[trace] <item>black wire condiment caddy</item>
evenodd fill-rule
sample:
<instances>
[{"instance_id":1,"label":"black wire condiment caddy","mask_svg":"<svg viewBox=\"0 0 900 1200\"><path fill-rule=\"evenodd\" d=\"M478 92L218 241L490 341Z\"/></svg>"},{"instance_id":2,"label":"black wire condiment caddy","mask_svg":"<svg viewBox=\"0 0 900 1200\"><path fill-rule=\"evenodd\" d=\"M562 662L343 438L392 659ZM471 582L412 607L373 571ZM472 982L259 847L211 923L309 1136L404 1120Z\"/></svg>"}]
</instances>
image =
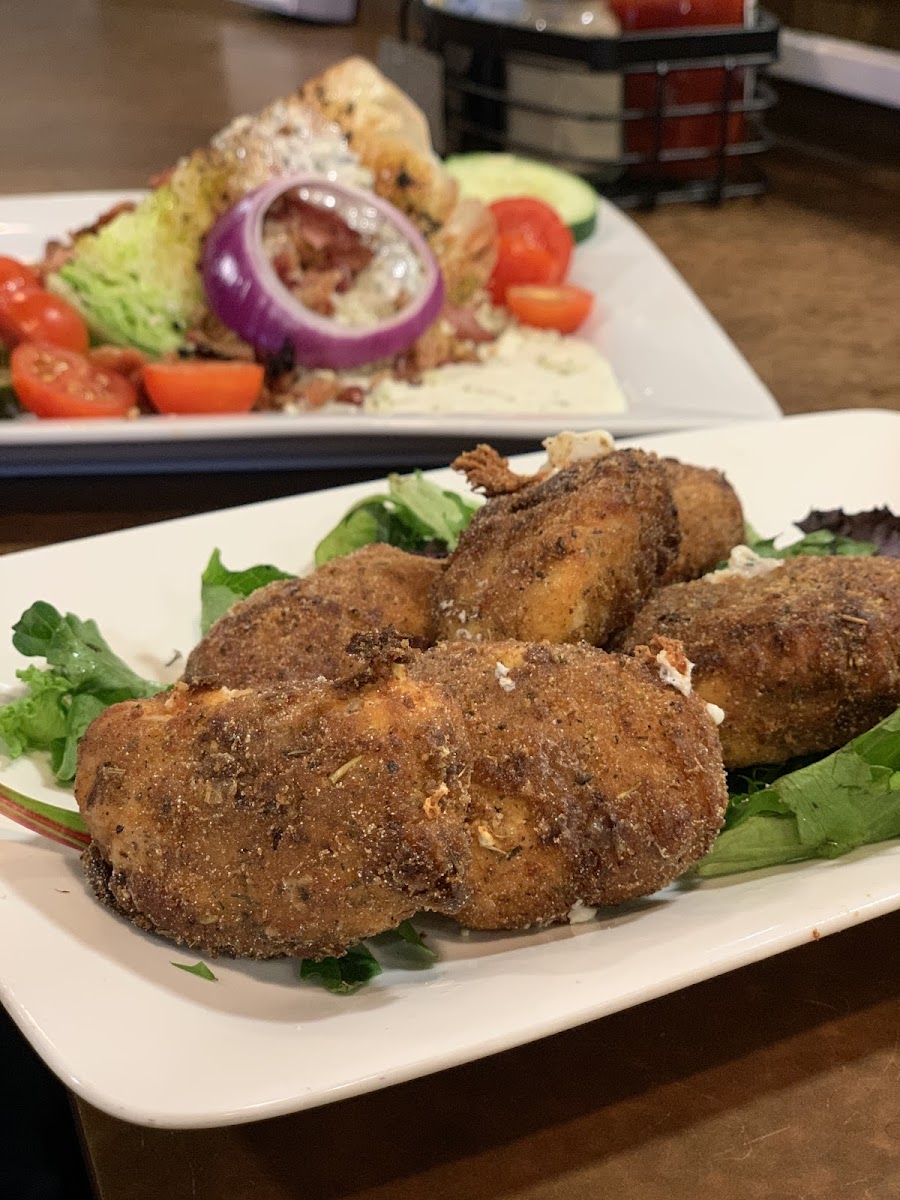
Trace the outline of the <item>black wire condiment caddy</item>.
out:
<instances>
[{"instance_id":1,"label":"black wire condiment caddy","mask_svg":"<svg viewBox=\"0 0 900 1200\"><path fill-rule=\"evenodd\" d=\"M718 203L730 197L760 195L769 185L759 158L771 145L763 115L776 103L776 95L760 72L777 59L779 26L771 15L760 9L751 25L633 32L594 37L459 14L466 6L427 0L410 0L403 8L401 31L404 41L417 40L441 60L444 84L445 154L492 149L541 159L579 173L620 206L650 208L660 203L691 200ZM617 83L620 102L608 107L578 109L558 102L564 75L582 82L586 75ZM559 80L527 97L510 87L511 72L540 63L544 80L557 71ZM548 128L548 122L579 127L580 145L559 147L533 136L534 130Z\"/></svg>"}]
</instances>

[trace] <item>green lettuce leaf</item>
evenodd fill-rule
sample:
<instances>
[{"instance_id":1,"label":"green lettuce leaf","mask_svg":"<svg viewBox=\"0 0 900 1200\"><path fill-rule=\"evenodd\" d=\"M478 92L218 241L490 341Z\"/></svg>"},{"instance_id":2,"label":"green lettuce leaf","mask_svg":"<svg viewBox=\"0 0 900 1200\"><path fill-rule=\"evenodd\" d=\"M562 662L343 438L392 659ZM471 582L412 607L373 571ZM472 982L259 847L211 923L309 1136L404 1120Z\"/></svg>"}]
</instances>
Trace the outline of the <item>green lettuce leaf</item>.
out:
<instances>
[{"instance_id":1,"label":"green lettuce leaf","mask_svg":"<svg viewBox=\"0 0 900 1200\"><path fill-rule=\"evenodd\" d=\"M389 476L389 493L367 497L350 508L343 518L318 544L315 554L316 567L374 542L384 542L408 551L419 551L433 546L443 552L452 551L479 506L478 502L442 489L416 471L411 475L403 476L396 474Z\"/></svg>"},{"instance_id":2,"label":"green lettuce leaf","mask_svg":"<svg viewBox=\"0 0 900 1200\"><path fill-rule=\"evenodd\" d=\"M120 699L147 698L162 690L164 685L141 678L113 652L92 620L83 620L71 613L64 616L48 603L39 600L27 610L13 627L13 646L26 657L43 657L67 679L75 690L104 697L108 705Z\"/></svg>"},{"instance_id":3,"label":"green lettuce leaf","mask_svg":"<svg viewBox=\"0 0 900 1200\"><path fill-rule=\"evenodd\" d=\"M352 994L382 972L382 968L370 950L363 943L350 948L342 957L327 957L317 961L306 959L299 960L297 964L297 972L301 980L320 984L334 994L345 995Z\"/></svg>"},{"instance_id":4,"label":"green lettuce leaf","mask_svg":"<svg viewBox=\"0 0 900 1200\"><path fill-rule=\"evenodd\" d=\"M227 201L223 187L226 164L201 153L183 160L168 179L137 204L133 211L123 211L97 230L76 235L73 251L61 269L47 278L47 288L64 296L80 310L92 331L100 341L139 348L153 357L177 350L185 343L185 333L205 303L199 263L203 239Z\"/></svg>"},{"instance_id":5,"label":"green lettuce leaf","mask_svg":"<svg viewBox=\"0 0 900 1200\"><path fill-rule=\"evenodd\" d=\"M347 995L354 993L383 971L384 966L395 969L418 970L430 968L438 958L437 954L425 944L423 937L409 921L402 921L397 928L371 938L370 943L378 952L378 958L365 943L353 947L340 957L330 957L317 961L302 959L295 965L300 980L319 984L334 994Z\"/></svg>"},{"instance_id":6,"label":"green lettuce leaf","mask_svg":"<svg viewBox=\"0 0 900 1200\"><path fill-rule=\"evenodd\" d=\"M805 556L875 556L878 552L878 547L872 542L859 540L844 536L825 529L821 529L808 533L796 542L779 549L775 548L776 538L762 539L748 523L746 530L746 543L758 556L784 559Z\"/></svg>"},{"instance_id":7,"label":"green lettuce leaf","mask_svg":"<svg viewBox=\"0 0 900 1200\"><path fill-rule=\"evenodd\" d=\"M380 959L384 965L399 969L426 969L434 964L438 957L437 953L426 945L422 934L408 920L402 922L394 929L370 939L378 951Z\"/></svg>"},{"instance_id":8,"label":"green lettuce leaf","mask_svg":"<svg viewBox=\"0 0 900 1200\"><path fill-rule=\"evenodd\" d=\"M201 631L204 636L215 621L219 619L235 602L246 597L259 588L274 581L292 578L293 576L271 565L260 564L238 571L232 571L223 565L219 549L214 549L201 578Z\"/></svg>"},{"instance_id":9,"label":"green lettuce leaf","mask_svg":"<svg viewBox=\"0 0 900 1200\"><path fill-rule=\"evenodd\" d=\"M217 977L206 964L200 961L193 965L178 963L171 960L171 965L183 971L208 981L217 981Z\"/></svg>"},{"instance_id":10,"label":"green lettuce leaf","mask_svg":"<svg viewBox=\"0 0 900 1200\"><path fill-rule=\"evenodd\" d=\"M837 751L757 787L755 778L746 779L731 796L725 828L695 871L702 877L711 877L816 858L833 858L865 845L900 837L900 709Z\"/></svg>"},{"instance_id":11,"label":"green lettuce leaf","mask_svg":"<svg viewBox=\"0 0 900 1200\"><path fill-rule=\"evenodd\" d=\"M798 528L808 534L823 529L850 539L854 539L876 545L878 554L889 557L900 557L900 516L895 515L887 506L849 514L840 509L824 511L813 510L801 521L796 522Z\"/></svg>"},{"instance_id":12,"label":"green lettuce leaf","mask_svg":"<svg viewBox=\"0 0 900 1200\"><path fill-rule=\"evenodd\" d=\"M61 615L52 605L39 600L26 611L14 627L13 644L25 656L46 658L47 669L30 666L17 671L17 676L27 687L26 695L0 708L0 747L12 758L36 751L48 752L56 780L70 785L75 775L78 742L90 723L108 706L123 700L147 698L164 689L163 684L140 677L111 650L94 621L85 621L72 614Z\"/></svg>"}]
</instances>

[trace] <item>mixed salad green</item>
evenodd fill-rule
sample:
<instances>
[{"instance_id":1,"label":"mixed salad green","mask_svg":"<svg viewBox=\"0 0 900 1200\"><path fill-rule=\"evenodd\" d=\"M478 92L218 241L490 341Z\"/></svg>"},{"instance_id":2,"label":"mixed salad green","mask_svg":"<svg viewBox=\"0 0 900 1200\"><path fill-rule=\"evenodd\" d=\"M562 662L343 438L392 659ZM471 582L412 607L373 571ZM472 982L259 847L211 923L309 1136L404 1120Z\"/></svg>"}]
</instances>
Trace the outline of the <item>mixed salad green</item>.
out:
<instances>
[{"instance_id":1,"label":"mixed salad green","mask_svg":"<svg viewBox=\"0 0 900 1200\"><path fill-rule=\"evenodd\" d=\"M865 845L900 837L900 709L834 753L803 762L731 772L725 827L710 852L692 869L695 876L710 878L819 857L833 858ZM59 613L52 605L38 600L13 627L13 644L25 657L44 658L46 667L28 666L16 673L27 693L0 708L0 747L10 758L46 751L58 783L69 786L74 779L78 741L91 721L111 703L156 695L165 685L139 677L111 650L94 621ZM417 472L409 476L391 475L387 492L358 501L319 543L314 554L317 566L372 542L387 542L409 551L442 555L452 551L479 504L442 489ZM784 546L779 539L762 539L748 526L746 543L759 555L773 557L887 554L900 557L900 521L885 509L849 516L840 511L810 514L797 528L802 534ZM395 930L354 948L340 958L298 961L297 976L339 994L351 993L382 971L382 963L415 969L428 966L436 957L408 921ZM226 568L216 548L201 577L201 628L203 632L236 602L273 580L292 577L277 567L264 564L238 570ZM0 812L70 845L83 845L87 832L77 813L39 802L0 786ZM205 979L216 979L207 966L173 965Z\"/></svg>"}]
</instances>

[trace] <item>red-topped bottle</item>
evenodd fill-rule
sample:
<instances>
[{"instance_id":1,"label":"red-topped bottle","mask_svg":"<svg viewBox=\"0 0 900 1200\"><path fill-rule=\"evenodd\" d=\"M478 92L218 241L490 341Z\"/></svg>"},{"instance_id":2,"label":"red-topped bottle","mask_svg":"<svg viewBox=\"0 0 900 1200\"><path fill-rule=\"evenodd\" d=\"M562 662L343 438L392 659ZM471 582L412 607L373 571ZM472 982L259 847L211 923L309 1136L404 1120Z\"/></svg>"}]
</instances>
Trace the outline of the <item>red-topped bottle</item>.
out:
<instances>
[{"instance_id":1,"label":"red-topped bottle","mask_svg":"<svg viewBox=\"0 0 900 1200\"><path fill-rule=\"evenodd\" d=\"M676 28L686 26L704 26L709 27L743 25L747 17L749 6L746 0L608 0L624 31Z\"/></svg>"},{"instance_id":2,"label":"red-topped bottle","mask_svg":"<svg viewBox=\"0 0 900 1200\"><path fill-rule=\"evenodd\" d=\"M685 28L742 26L752 18L754 0L608 0L624 32L639 32ZM650 72L626 75L624 93L625 107L631 109L656 109L661 96L664 107L693 104L721 105L725 98L725 79L722 69L668 70L660 89L656 75ZM625 150L647 157L653 155L658 147L662 151L718 150L722 140L722 116L716 115L667 116L660 132L653 118L625 122ZM653 172L684 178L708 176L711 171L711 160L707 159L667 162ZM725 143L737 143L745 137L745 121L742 113L730 113L727 120ZM743 71L734 71L731 76L727 99L733 102L743 98L746 82Z\"/></svg>"}]
</instances>

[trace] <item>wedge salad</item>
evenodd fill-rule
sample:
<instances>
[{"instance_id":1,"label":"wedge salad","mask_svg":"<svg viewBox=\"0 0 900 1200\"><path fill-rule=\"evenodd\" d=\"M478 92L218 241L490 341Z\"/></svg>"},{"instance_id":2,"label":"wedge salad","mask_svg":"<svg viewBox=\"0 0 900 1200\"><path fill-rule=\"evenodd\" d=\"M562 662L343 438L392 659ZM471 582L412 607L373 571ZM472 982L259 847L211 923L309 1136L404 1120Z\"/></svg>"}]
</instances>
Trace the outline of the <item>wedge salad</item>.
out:
<instances>
[{"instance_id":1,"label":"wedge salad","mask_svg":"<svg viewBox=\"0 0 900 1200\"><path fill-rule=\"evenodd\" d=\"M25 410L43 418L132 417L145 413L182 414L370 409L380 412L616 412L626 404L609 365L591 342L576 336L594 306L594 294L567 281L574 245L594 227L598 197L584 181L552 167L501 156L471 155L443 163L435 156L423 114L366 60L350 58L255 115L241 116L157 178L145 200L117 204L89 226L47 246L42 262L31 265L0 257L0 366L10 414Z\"/></svg>"}]
</instances>

